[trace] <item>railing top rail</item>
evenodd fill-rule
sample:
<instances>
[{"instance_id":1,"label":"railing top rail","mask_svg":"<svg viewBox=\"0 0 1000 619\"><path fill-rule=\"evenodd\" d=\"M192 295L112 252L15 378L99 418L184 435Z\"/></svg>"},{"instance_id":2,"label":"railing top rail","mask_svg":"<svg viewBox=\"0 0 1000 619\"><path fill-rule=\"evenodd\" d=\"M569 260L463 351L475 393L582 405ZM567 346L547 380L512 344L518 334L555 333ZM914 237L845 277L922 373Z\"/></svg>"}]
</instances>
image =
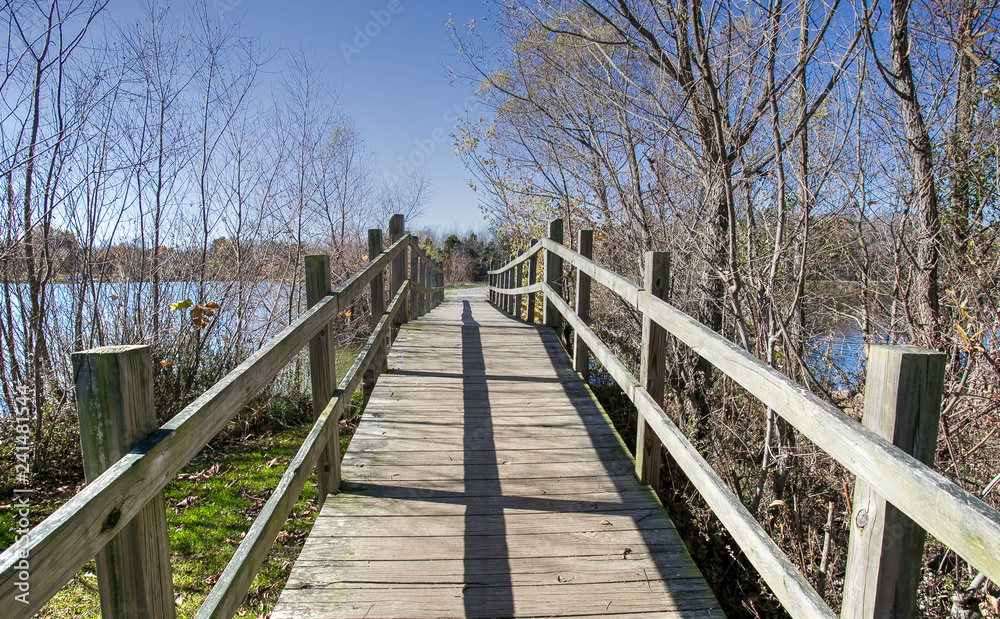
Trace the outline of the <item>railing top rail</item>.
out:
<instances>
[{"instance_id":1,"label":"railing top rail","mask_svg":"<svg viewBox=\"0 0 1000 619\"><path fill-rule=\"evenodd\" d=\"M419 258L433 270L439 273L444 273L443 265L442 266L431 258L419 244L419 243L414 235L409 235L409 243Z\"/></svg>"},{"instance_id":2,"label":"railing top rail","mask_svg":"<svg viewBox=\"0 0 1000 619\"><path fill-rule=\"evenodd\" d=\"M488 271L487 275L497 275L502 274L528 260L539 252L543 247L537 243L531 245L524 253L510 261L498 269Z\"/></svg>"},{"instance_id":3,"label":"railing top rail","mask_svg":"<svg viewBox=\"0 0 1000 619\"><path fill-rule=\"evenodd\" d=\"M365 267L312 307L154 433L138 447L115 463L25 536L0 554L0 607L22 611L18 616L30 616L58 591L75 573L116 535L200 450L258 392L335 316L346 308L378 273L382 271L408 244L408 237L402 237ZM30 556L33 568L30 604L16 603L18 563L24 556Z\"/></svg>"},{"instance_id":4,"label":"railing top rail","mask_svg":"<svg viewBox=\"0 0 1000 619\"><path fill-rule=\"evenodd\" d=\"M601 266L563 245L547 239L540 239L539 245L492 273L502 273L529 254L543 248L554 253L618 295L726 374L789 422L819 447L839 461L845 468L865 481L900 510L994 581L1000 580L1000 512L850 417L837 407L821 399L806 388L666 302L645 291L635 283ZM514 294L533 292L537 285L508 289L491 286L497 293ZM551 298L555 295L550 288L544 287L543 292ZM643 389L637 384L627 389Z\"/></svg>"}]
</instances>

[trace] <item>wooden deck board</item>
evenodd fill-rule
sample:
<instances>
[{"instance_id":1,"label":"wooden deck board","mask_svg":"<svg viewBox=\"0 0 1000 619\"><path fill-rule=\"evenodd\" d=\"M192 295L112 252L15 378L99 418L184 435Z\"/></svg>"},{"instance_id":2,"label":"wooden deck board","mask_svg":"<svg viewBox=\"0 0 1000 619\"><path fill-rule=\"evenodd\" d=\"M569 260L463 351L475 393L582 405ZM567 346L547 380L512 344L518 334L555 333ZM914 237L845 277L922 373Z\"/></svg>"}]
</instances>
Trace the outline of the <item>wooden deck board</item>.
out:
<instances>
[{"instance_id":1,"label":"wooden deck board","mask_svg":"<svg viewBox=\"0 0 1000 619\"><path fill-rule=\"evenodd\" d=\"M483 291L449 294L442 306L403 328L389 355L390 374L381 377L344 461L342 492L326 501L272 615L274 619L333 617L723 617L721 610L655 496L634 479L633 462L591 393L575 373L554 332L515 321L486 303Z\"/></svg>"}]
</instances>

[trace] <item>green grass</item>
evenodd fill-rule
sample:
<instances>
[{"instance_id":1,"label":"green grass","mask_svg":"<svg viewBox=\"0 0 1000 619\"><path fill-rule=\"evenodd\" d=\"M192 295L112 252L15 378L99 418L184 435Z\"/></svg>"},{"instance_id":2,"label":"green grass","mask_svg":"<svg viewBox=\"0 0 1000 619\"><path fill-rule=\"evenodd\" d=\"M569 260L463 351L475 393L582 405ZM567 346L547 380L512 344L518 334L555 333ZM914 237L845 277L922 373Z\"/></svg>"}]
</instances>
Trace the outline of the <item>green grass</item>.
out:
<instances>
[{"instance_id":1,"label":"green grass","mask_svg":"<svg viewBox=\"0 0 1000 619\"><path fill-rule=\"evenodd\" d=\"M164 489L177 617L193 617L218 578L310 430L310 415L305 401L297 402L276 398L266 410L254 406L240 414L219 437L203 449ZM287 579L293 563L318 513L314 480L309 480L263 566L251 585L237 617L265 617L270 612ZM44 618L100 617L98 591L93 560L83 567L37 615ZM32 525L36 524L66 502L82 485L40 492L32 501ZM361 391L357 391L341 425L341 454L345 451L358 421ZM0 505L0 550L12 544L13 515L9 505ZM355 358L357 350L338 351L338 374L341 378Z\"/></svg>"}]
</instances>

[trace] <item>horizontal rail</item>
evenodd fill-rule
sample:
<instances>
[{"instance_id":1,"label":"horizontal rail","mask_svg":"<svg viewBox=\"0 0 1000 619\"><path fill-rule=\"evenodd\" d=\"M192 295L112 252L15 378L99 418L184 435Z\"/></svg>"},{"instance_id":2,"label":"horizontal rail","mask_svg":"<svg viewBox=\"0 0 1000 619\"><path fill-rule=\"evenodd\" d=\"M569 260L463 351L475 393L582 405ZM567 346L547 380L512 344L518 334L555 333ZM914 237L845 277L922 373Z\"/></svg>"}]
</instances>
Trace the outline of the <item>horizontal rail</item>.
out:
<instances>
[{"instance_id":1,"label":"horizontal rail","mask_svg":"<svg viewBox=\"0 0 1000 619\"><path fill-rule=\"evenodd\" d=\"M410 245L421 259L433 270L439 273L444 273L443 267L433 260L427 254L417 241L415 236L411 235L410 237Z\"/></svg>"},{"instance_id":2,"label":"horizontal rail","mask_svg":"<svg viewBox=\"0 0 1000 619\"><path fill-rule=\"evenodd\" d=\"M542 250L542 245L531 245L524 253L497 269L488 271L487 275L497 275L502 274L519 265L525 262Z\"/></svg>"},{"instance_id":3,"label":"horizontal rail","mask_svg":"<svg viewBox=\"0 0 1000 619\"><path fill-rule=\"evenodd\" d=\"M309 434L289 464L277 486L196 615L196 619L221 618L229 619L237 612L251 584L293 508L321 452L332 436L334 427L362 380L365 369L372 363L396 316L404 305L410 283L406 281L401 287L370 336L365 346L314 424Z\"/></svg>"},{"instance_id":4,"label":"horizontal rail","mask_svg":"<svg viewBox=\"0 0 1000 619\"><path fill-rule=\"evenodd\" d=\"M540 282L535 284L511 288L502 288L494 286L490 286L488 287L490 291L502 294L510 294L519 295L536 293L543 291L544 282Z\"/></svg>"},{"instance_id":5,"label":"horizontal rail","mask_svg":"<svg viewBox=\"0 0 1000 619\"><path fill-rule=\"evenodd\" d=\"M415 292L422 294L435 294L440 293L445 291L445 287L441 286L437 287L427 287L411 281L410 286Z\"/></svg>"},{"instance_id":6,"label":"horizontal rail","mask_svg":"<svg viewBox=\"0 0 1000 619\"><path fill-rule=\"evenodd\" d=\"M88 561L128 523L201 449L238 412L338 314L345 309L364 288L407 244L407 237L403 237L367 266L306 312L158 430L139 446L114 464L61 507L0 555L0 605L11 619L32 616ZM16 601L18 565L25 557L31 558L31 594L28 605Z\"/></svg>"},{"instance_id":7,"label":"horizontal rail","mask_svg":"<svg viewBox=\"0 0 1000 619\"><path fill-rule=\"evenodd\" d=\"M542 239L537 246L490 274L502 274L531 257L540 248L551 252L616 294L734 380L900 510L994 581L1000 578L1000 513L863 425L727 339L627 279L551 239ZM490 286L491 292L505 295L528 294L540 289L572 326L633 402L645 420L682 467L787 608L800 616L828 616L829 610L823 603L821 611L816 605L821 599L699 454L646 391L552 287L546 284L513 288Z\"/></svg>"},{"instance_id":8,"label":"horizontal rail","mask_svg":"<svg viewBox=\"0 0 1000 619\"><path fill-rule=\"evenodd\" d=\"M807 580L731 491L638 381L604 343L551 287L542 283L546 295L586 343L591 352L617 382L686 474L756 568L780 601L794 616L835 618L834 614Z\"/></svg>"},{"instance_id":9,"label":"horizontal rail","mask_svg":"<svg viewBox=\"0 0 1000 619\"><path fill-rule=\"evenodd\" d=\"M766 404L849 470L871 486L888 501L994 581L1000 580L1000 513L907 453L845 414L838 408L818 398L804 387L679 310L643 291L639 296L639 309Z\"/></svg>"}]
</instances>

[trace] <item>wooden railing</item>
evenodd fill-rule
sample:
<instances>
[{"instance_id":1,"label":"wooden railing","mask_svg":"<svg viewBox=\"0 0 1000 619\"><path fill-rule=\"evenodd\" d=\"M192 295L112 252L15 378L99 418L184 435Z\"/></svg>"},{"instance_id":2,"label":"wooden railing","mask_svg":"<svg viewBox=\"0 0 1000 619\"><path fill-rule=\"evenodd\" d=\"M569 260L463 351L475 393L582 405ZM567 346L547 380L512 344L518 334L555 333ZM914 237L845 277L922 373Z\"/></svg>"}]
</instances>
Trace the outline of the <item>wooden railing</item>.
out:
<instances>
[{"instance_id":1,"label":"wooden railing","mask_svg":"<svg viewBox=\"0 0 1000 619\"><path fill-rule=\"evenodd\" d=\"M636 455L637 476L645 483L658 483L660 444L671 454L792 617L834 617L832 610L662 409L666 334L673 335L768 406L856 476L842 617L912 617L925 529L993 581L1000 583L1000 513L931 469L935 448L944 370L944 354L908 346L869 346L864 425L663 300L670 260L665 252L647 252L643 287L591 261L592 232L581 230L577 253L562 245L562 221L550 222L548 238L532 243L528 251L490 274L490 299L502 309L520 316L524 294L527 320L534 321L535 295L541 292L545 305L542 324L557 326L561 316L575 329L574 364L577 371L586 373L591 353L636 405L639 415ZM589 327L590 280L603 285L643 315L640 375L638 380ZM562 298L562 260L578 271L575 310ZM538 252L544 252L544 281L534 283Z\"/></svg>"},{"instance_id":2,"label":"wooden railing","mask_svg":"<svg viewBox=\"0 0 1000 619\"><path fill-rule=\"evenodd\" d=\"M158 429L153 410L151 360L148 347L106 347L72 355L87 479L85 488L0 555L0 615L13 619L32 616L95 555L103 617L175 617L175 608L162 489L244 406L308 345L315 417L314 425L196 616L231 618L241 605L248 589L316 466L319 504L340 485L338 420L369 367L381 369L396 326L437 306L443 299L443 271L404 230L402 215L393 215L388 226L392 244L382 252L380 231L374 231L380 242L369 254L369 265L337 288L331 291L329 256L306 257L307 311L204 394ZM371 286L374 324L370 338L338 386L330 321L348 309L367 284ZM388 307L384 303L383 271L390 267Z\"/></svg>"}]
</instances>

